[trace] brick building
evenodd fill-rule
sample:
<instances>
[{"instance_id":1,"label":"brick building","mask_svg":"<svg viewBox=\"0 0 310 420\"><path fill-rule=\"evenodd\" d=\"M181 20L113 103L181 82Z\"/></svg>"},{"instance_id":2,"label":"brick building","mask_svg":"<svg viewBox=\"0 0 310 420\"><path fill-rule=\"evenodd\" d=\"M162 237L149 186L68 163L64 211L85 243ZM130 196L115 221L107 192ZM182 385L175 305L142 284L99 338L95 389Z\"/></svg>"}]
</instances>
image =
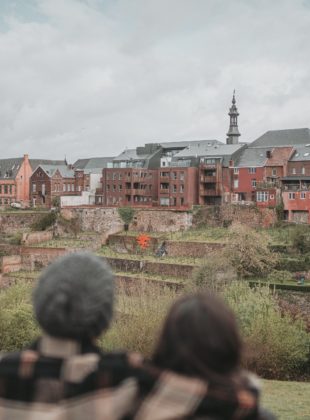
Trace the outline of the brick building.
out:
<instances>
[{"instance_id":1,"label":"brick building","mask_svg":"<svg viewBox=\"0 0 310 420\"><path fill-rule=\"evenodd\" d=\"M28 207L30 204L30 193L29 182L32 172L39 164L44 163L48 164L53 163L57 164L64 163L63 161L54 161L38 159L30 159L26 153L23 158L0 159L0 206L4 207L8 206L12 203L18 202L24 207Z\"/></svg>"},{"instance_id":2,"label":"brick building","mask_svg":"<svg viewBox=\"0 0 310 420\"><path fill-rule=\"evenodd\" d=\"M284 207L285 215L288 221L300 223L310 223L310 142L308 145L296 146L295 152L288 162L287 169L287 174L282 179L282 198Z\"/></svg>"},{"instance_id":3,"label":"brick building","mask_svg":"<svg viewBox=\"0 0 310 420\"><path fill-rule=\"evenodd\" d=\"M60 164L53 165L41 164L34 171L30 178L30 200L33 207L39 206L50 207L54 205L57 197L69 195L76 195L79 193L76 189L76 182L73 169L72 169L66 165L58 165Z\"/></svg>"},{"instance_id":4,"label":"brick building","mask_svg":"<svg viewBox=\"0 0 310 420\"><path fill-rule=\"evenodd\" d=\"M220 143L212 144L212 142L206 140L191 145L174 156L173 161L177 166L186 166L198 169L197 173L196 184L190 187L197 190L197 202L192 204L198 204L202 205L209 204L220 204L226 202L231 191L231 175L230 166L231 162L235 160L246 146L242 144L226 144Z\"/></svg>"}]
</instances>

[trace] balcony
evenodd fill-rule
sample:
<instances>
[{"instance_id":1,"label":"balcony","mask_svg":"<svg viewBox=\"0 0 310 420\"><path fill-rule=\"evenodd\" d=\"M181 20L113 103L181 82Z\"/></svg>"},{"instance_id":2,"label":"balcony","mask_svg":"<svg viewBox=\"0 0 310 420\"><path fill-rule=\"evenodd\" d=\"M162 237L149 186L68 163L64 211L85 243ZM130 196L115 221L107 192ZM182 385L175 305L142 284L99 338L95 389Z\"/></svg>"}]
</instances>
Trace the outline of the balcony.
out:
<instances>
[{"instance_id":1,"label":"balcony","mask_svg":"<svg viewBox=\"0 0 310 420\"><path fill-rule=\"evenodd\" d=\"M170 180L170 176L168 175L169 176L164 176L160 175L160 182L169 182Z\"/></svg>"},{"instance_id":2,"label":"balcony","mask_svg":"<svg viewBox=\"0 0 310 420\"><path fill-rule=\"evenodd\" d=\"M216 178L215 174L214 176L207 176L201 175L200 178L200 182L205 183L214 183L216 182Z\"/></svg>"},{"instance_id":3,"label":"balcony","mask_svg":"<svg viewBox=\"0 0 310 420\"><path fill-rule=\"evenodd\" d=\"M159 190L159 194L169 194L169 188L162 188Z\"/></svg>"},{"instance_id":4,"label":"balcony","mask_svg":"<svg viewBox=\"0 0 310 420\"><path fill-rule=\"evenodd\" d=\"M286 184L282 186L282 190L285 191L298 191L302 189L304 190L304 188L301 188L300 184ZM307 191L307 188L306 189Z\"/></svg>"},{"instance_id":5,"label":"balcony","mask_svg":"<svg viewBox=\"0 0 310 420\"><path fill-rule=\"evenodd\" d=\"M150 191L146 189L133 189L131 190L133 195L144 196L150 196L152 195Z\"/></svg>"},{"instance_id":6,"label":"balcony","mask_svg":"<svg viewBox=\"0 0 310 420\"><path fill-rule=\"evenodd\" d=\"M256 189L271 189L279 187L279 183L277 182L258 181L257 181L256 185Z\"/></svg>"},{"instance_id":7,"label":"balcony","mask_svg":"<svg viewBox=\"0 0 310 420\"><path fill-rule=\"evenodd\" d=\"M203 196L216 196L221 195L215 190L217 189L202 189L202 187L199 191L200 195Z\"/></svg>"}]
</instances>

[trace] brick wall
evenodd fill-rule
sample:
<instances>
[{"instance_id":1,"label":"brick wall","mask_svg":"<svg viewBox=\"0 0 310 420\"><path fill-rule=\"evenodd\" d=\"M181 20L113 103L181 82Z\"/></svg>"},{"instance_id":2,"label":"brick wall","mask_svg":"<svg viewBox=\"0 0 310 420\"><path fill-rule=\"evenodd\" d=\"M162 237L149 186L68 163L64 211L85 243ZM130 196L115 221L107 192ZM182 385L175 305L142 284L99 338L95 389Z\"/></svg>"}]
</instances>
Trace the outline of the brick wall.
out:
<instances>
[{"instance_id":1,"label":"brick wall","mask_svg":"<svg viewBox=\"0 0 310 420\"><path fill-rule=\"evenodd\" d=\"M10 256L5 256L1 257L1 270L2 274L19 271L22 269L22 259L20 255L12 255Z\"/></svg>"}]
</instances>

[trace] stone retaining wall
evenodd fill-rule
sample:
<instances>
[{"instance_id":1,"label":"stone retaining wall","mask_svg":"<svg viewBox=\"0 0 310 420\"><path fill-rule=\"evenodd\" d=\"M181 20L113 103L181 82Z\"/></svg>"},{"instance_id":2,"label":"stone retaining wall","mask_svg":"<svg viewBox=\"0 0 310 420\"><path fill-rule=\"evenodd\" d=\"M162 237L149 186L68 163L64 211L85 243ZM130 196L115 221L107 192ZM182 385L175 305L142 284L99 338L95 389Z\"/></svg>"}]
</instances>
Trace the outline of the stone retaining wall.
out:
<instances>
[{"instance_id":1,"label":"stone retaining wall","mask_svg":"<svg viewBox=\"0 0 310 420\"><path fill-rule=\"evenodd\" d=\"M277 217L275 209L265 208L259 208L254 205L240 205L226 204L228 205L216 206L204 206L195 209L193 216L193 227L200 227L201 225L218 226L225 226L235 222L245 224L251 227L268 227L273 225L277 222Z\"/></svg>"},{"instance_id":2,"label":"stone retaining wall","mask_svg":"<svg viewBox=\"0 0 310 420\"><path fill-rule=\"evenodd\" d=\"M27 247L21 247L21 252L22 264L23 270L27 270L32 271L42 269L48 265L57 258L66 254L67 253L72 252L72 250L64 248L49 248Z\"/></svg>"},{"instance_id":3,"label":"stone retaining wall","mask_svg":"<svg viewBox=\"0 0 310 420\"><path fill-rule=\"evenodd\" d=\"M40 231L36 232L33 232L23 233L22 238L22 244L26 245L27 246L32 245L51 240L53 239L53 232L49 231Z\"/></svg>"},{"instance_id":4,"label":"stone retaining wall","mask_svg":"<svg viewBox=\"0 0 310 420\"><path fill-rule=\"evenodd\" d=\"M29 213L21 211L19 212L12 212L0 213L0 232L7 233L15 233L28 228L35 222L41 218L47 212L33 212Z\"/></svg>"},{"instance_id":5,"label":"stone retaining wall","mask_svg":"<svg viewBox=\"0 0 310 420\"><path fill-rule=\"evenodd\" d=\"M168 240L165 240L167 253L172 257L191 257L202 258L206 257L213 251L223 248L226 245L219 243L189 242L184 242ZM121 253L134 253L138 251L137 241L135 236L117 235L109 235L108 242L109 246L115 251ZM157 238L151 237L149 245L148 252L155 254L157 249L165 238Z\"/></svg>"},{"instance_id":6,"label":"stone retaining wall","mask_svg":"<svg viewBox=\"0 0 310 420\"><path fill-rule=\"evenodd\" d=\"M137 260L124 259L114 258L108 257L107 260L110 265L114 269L124 272L139 272L160 275L169 277L184 278L192 277L191 276L195 267L191 265L179 264L175 264L160 262L141 261Z\"/></svg>"},{"instance_id":7,"label":"stone retaining wall","mask_svg":"<svg viewBox=\"0 0 310 420\"><path fill-rule=\"evenodd\" d=\"M190 228L192 224L192 212L156 209L135 209L135 214L133 222L130 227L131 230L141 231L169 232L173 232ZM69 220L77 217L80 222L82 230L87 231L94 231L102 233L114 230L114 232L123 230L123 223L118 214L117 208L98 207L96 208L71 208L62 209L61 213L63 217Z\"/></svg>"},{"instance_id":8,"label":"stone retaining wall","mask_svg":"<svg viewBox=\"0 0 310 420\"><path fill-rule=\"evenodd\" d=\"M19 271L22 269L22 259L20 255L11 255L9 256L5 256L1 257L1 270L2 274Z\"/></svg>"}]
</instances>

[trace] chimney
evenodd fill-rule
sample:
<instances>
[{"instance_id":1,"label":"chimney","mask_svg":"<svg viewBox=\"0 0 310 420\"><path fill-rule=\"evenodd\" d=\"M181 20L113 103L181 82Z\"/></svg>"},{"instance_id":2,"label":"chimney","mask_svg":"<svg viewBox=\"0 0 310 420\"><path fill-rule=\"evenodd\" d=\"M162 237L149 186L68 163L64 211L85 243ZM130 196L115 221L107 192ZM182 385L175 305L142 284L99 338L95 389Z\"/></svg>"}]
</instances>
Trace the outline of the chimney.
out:
<instances>
[{"instance_id":1,"label":"chimney","mask_svg":"<svg viewBox=\"0 0 310 420\"><path fill-rule=\"evenodd\" d=\"M269 150L267 151L266 152L266 158L270 159L271 157L271 151Z\"/></svg>"},{"instance_id":2,"label":"chimney","mask_svg":"<svg viewBox=\"0 0 310 420\"><path fill-rule=\"evenodd\" d=\"M28 161L29 159L29 155L28 154L24 154L23 159L25 160L23 161Z\"/></svg>"}]
</instances>

